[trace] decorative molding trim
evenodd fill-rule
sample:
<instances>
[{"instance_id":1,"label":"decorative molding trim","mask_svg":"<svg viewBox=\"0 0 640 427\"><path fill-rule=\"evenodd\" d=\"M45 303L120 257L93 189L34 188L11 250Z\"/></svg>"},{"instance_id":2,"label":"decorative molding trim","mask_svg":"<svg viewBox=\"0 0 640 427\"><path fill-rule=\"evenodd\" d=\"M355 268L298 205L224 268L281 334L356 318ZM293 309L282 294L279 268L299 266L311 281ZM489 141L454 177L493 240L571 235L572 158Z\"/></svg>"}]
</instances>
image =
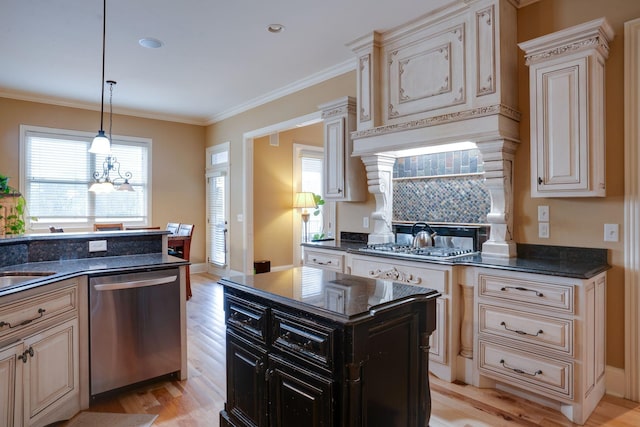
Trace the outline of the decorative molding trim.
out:
<instances>
[{"instance_id":1,"label":"decorative molding trim","mask_svg":"<svg viewBox=\"0 0 640 427\"><path fill-rule=\"evenodd\" d=\"M638 146L640 139L640 18L625 23L624 42L624 114L625 118L624 145L625 194L624 201L624 210L625 216L623 230L625 231L624 240L625 294L625 387L624 397L636 401L640 401L640 315L639 311L640 303L640 175L637 170L640 165L640 153Z\"/></svg>"},{"instance_id":2,"label":"decorative molding trim","mask_svg":"<svg viewBox=\"0 0 640 427\"><path fill-rule=\"evenodd\" d=\"M472 119L479 117L494 115L501 115L519 122L521 117L520 112L508 106L499 104L489 106L476 108L474 109L451 113L406 122L395 124L387 125L365 130L353 132L351 136L356 139L387 134L420 128L435 126L455 122Z\"/></svg>"},{"instance_id":3,"label":"decorative molding trim","mask_svg":"<svg viewBox=\"0 0 640 427\"><path fill-rule=\"evenodd\" d=\"M528 65L557 56L562 56L584 50L595 50L606 59L608 56L609 49L608 42L612 40L614 35L613 30L605 18L601 18L594 20L524 42L518 45L525 53L525 63Z\"/></svg>"},{"instance_id":4,"label":"decorative molding trim","mask_svg":"<svg viewBox=\"0 0 640 427\"><path fill-rule=\"evenodd\" d=\"M383 271L379 269L369 271L369 277L373 278L382 279L387 279L403 283L410 284L419 284L423 281L420 277L416 277L410 273L400 271L395 267L391 268L391 269Z\"/></svg>"},{"instance_id":5,"label":"decorative molding trim","mask_svg":"<svg viewBox=\"0 0 640 427\"><path fill-rule=\"evenodd\" d=\"M478 97L495 93L496 91L496 85L495 30L496 25L495 20L495 8L493 5L476 12L476 96Z\"/></svg>"}]
</instances>

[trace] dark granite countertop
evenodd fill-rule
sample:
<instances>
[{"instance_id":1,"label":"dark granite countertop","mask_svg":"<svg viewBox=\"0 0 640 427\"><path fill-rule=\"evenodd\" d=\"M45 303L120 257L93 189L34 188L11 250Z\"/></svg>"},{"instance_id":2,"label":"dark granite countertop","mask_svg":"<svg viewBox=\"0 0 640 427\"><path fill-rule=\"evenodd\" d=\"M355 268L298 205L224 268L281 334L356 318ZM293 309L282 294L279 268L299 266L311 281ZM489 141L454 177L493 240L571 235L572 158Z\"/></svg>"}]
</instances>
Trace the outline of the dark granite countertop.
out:
<instances>
[{"instance_id":1,"label":"dark granite countertop","mask_svg":"<svg viewBox=\"0 0 640 427\"><path fill-rule=\"evenodd\" d=\"M115 231L80 232L46 233L39 233L16 235L8 235L0 237L0 246L7 245L13 245L17 243L24 243L51 240L71 240L94 239L98 239L118 236L119 237L149 235L157 235L170 234L170 232L165 230L118 230Z\"/></svg>"},{"instance_id":2,"label":"dark granite countertop","mask_svg":"<svg viewBox=\"0 0 640 427\"><path fill-rule=\"evenodd\" d=\"M489 257L480 253L452 259L442 260L411 258L389 254L377 254L369 252L358 252L367 244L360 242L350 242L328 241L320 242L303 243L305 247L328 249L390 259L435 264L472 266L563 277L583 279L588 279L611 268L607 261L607 249L521 244L517 245L517 258Z\"/></svg>"},{"instance_id":3,"label":"dark granite countertop","mask_svg":"<svg viewBox=\"0 0 640 427\"><path fill-rule=\"evenodd\" d=\"M15 285L0 287L0 297L58 281L82 275L90 275L115 272L125 272L142 269L154 269L158 268L185 265L190 263L183 259L160 253L148 254L77 259L24 263L0 268L0 276L2 273L47 272L54 273L47 276L34 276L34 279Z\"/></svg>"},{"instance_id":4,"label":"dark granite countertop","mask_svg":"<svg viewBox=\"0 0 640 427\"><path fill-rule=\"evenodd\" d=\"M366 316L370 316L400 303L433 298L440 296L437 291L423 287L407 285L390 281L365 278L309 267L297 267L290 269L254 275L238 275L222 278L219 283L227 287L239 290L330 319L341 322L350 322ZM329 292L339 293L342 298L340 303L332 302L332 298L326 298Z\"/></svg>"}]
</instances>

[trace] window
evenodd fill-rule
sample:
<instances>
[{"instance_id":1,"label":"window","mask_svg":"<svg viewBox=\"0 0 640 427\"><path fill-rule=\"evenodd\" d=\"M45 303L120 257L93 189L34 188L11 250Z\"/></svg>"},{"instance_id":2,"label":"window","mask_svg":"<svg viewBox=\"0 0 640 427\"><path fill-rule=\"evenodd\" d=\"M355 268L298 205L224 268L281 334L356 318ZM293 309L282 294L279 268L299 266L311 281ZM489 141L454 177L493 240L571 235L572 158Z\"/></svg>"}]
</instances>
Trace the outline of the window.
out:
<instances>
[{"instance_id":1,"label":"window","mask_svg":"<svg viewBox=\"0 0 640 427\"><path fill-rule=\"evenodd\" d=\"M41 231L53 225L67 229L91 229L94 222L123 222L129 225L148 225L150 221L150 195L149 172L151 140L147 139L115 136L112 139L112 155L120 164L120 173L131 172L132 177L129 181L135 191L131 192L126 191L97 194L88 191L95 171L101 173L106 156L89 153L88 150L94 135L89 133L83 132L26 126L21 126L22 191L27 202L28 216L38 218L34 223L27 218L29 228L37 231ZM116 171L111 171L112 179L117 175Z\"/></svg>"},{"instance_id":2,"label":"window","mask_svg":"<svg viewBox=\"0 0 640 427\"><path fill-rule=\"evenodd\" d=\"M225 267L227 264L227 240L228 226L227 228L229 189L229 181L228 177L229 169L229 143L228 142L207 149L207 156L209 161L206 174L207 180L207 208L208 240L209 244L208 253L209 262L213 264L217 267Z\"/></svg>"},{"instance_id":3,"label":"window","mask_svg":"<svg viewBox=\"0 0 640 427\"><path fill-rule=\"evenodd\" d=\"M301 157L301 191L306 192L311 192L317 195L322 195L322 170L323 164L322 153L309 153L303 151ZM323 207L321 206L316 210L310 210L311 215L308 224L308 240L316 238L320 238L323 233L324 226L323 217ZM320 214L314 215L316 211Z\"/></svg>"}]
</instances>

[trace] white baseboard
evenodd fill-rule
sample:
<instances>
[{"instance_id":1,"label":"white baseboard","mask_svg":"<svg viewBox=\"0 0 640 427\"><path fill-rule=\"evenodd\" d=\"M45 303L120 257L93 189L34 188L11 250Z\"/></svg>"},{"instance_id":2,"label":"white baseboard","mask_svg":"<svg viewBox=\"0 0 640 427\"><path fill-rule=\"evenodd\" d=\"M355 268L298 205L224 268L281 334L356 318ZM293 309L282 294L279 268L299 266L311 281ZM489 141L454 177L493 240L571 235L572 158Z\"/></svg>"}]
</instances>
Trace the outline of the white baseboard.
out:
<instances>
[{"instance_id":1,"label":"white baseboard","mask_svg":"<svg viewBox=\"0 0 640 427\"><path fill-rule=\"evenodd\" d=\"M605 383L606 393L614 396L621 397L625 398L625 389L626 384L625 373L624 369L617 368L610 366L606 366L606 381Z\"/></svg>"},{"instance_id":2,"label":"white baseboard","mask_svg":"<svg viewBox=\"0 0 640 427\"><path fill-rule=\"evenodd\" d=\"M199 273L206 273L207 271L207 263L198 263L196 264L191 264L190 269L190 273L194 274Z\"/></svg>"}]
</instances>

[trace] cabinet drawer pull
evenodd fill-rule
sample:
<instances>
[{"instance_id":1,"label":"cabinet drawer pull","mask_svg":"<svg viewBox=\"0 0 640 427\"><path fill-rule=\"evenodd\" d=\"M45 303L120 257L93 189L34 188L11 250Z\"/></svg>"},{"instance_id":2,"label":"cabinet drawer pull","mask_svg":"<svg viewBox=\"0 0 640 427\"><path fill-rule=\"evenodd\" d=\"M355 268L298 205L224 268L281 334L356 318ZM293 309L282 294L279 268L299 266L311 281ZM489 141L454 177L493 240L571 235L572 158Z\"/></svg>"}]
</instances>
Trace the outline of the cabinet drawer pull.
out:
<instances>
[{"instance_id":1,"label":"cabinet drawer pull","mask_svg":"<svg viewBox=\"0 0 640 427\"><path fill-rule=\"evenodd\" d=\"M538 297L542 297L545 295L544 294L536 290L524 288L525 287L517 287L505 286L501 288L501 291L506 291L510 289L512 289L525 292L534 292Z\"/></svg>"},{"instance_id":2,"label":"cabinet drawer pull","mask_svg":"<svg viewBox=\"0 0 640 427\"><path fill-rule=\"evenodd\" d=\"M509 331L514 332L521 335L536 336L537 336L543 333L543 330L538 330L538 332L534 334L526 332L521 330L517 330L511 329L507 327L505 322L503 321L499 324L504 327L505 330Z\"/></svg>"},{"instance_id":3,"label":"cabinet drawer pull","mask_svg":"<svg viewBox=\"0 0 640 427\"><path fill-rule=\"evenodd\" d=\"M313 258L312 261L317 264L320 265L331 265L332 263L332 261L331 260L324 262L320 261L315 258Z\"/></svg>"},{"instance_id":4,"label":"cabinet drawer pull","mask_svg":"<svg viewBox=\"0 0 640 427\"><path fill-rule=\"evenodd\" d=\"M23 363L27 363L28 356L34 357L34 351L32 347L29 347L29 349L25 350L22 355L20 355L19 354L18 359L23 361Z\"/></svg>"},{"instance_id":5,"label":"cabinet drawer pull","mask_svg":"<svg viewBox=\"0 0 640 427\"><path fill-rule=\"evenodd\" d=\"M38 316L31 319L28 319L21 322L17 324L13 325L11 323L3 321L0 321L0 328L6 326L8 326L10 329L13 328L26 325L32 322L33 321L43 317L46 310L42 308L39 308L38 311L39 315Z\"/></svg>"},{"instance_id":6,"label":"cabinet drawer pull","mask_svg":"<svg viewBox=\"0 0 640 427\"><path fill-rule=\"evenodd\" d=\"M538 177L538 184L541 185L542 185L543 181L544 180L540 177Z\"/></svg>"},{"instance_id":7,"label":"cabinet drawer pull","mask_svg":"<svg viewBox=\"0 0 640 427\"><path fill-rule=\"evenodd\" d=\"M500 362L501 365L506 368L520 374L526 374L524 375L534 376L541 375L543 371L539 370L535 371L534 373L530 373L518 368L514 368L509 366L505 363L504 359L501 359Z\"/></svg>"}]
</instances>

